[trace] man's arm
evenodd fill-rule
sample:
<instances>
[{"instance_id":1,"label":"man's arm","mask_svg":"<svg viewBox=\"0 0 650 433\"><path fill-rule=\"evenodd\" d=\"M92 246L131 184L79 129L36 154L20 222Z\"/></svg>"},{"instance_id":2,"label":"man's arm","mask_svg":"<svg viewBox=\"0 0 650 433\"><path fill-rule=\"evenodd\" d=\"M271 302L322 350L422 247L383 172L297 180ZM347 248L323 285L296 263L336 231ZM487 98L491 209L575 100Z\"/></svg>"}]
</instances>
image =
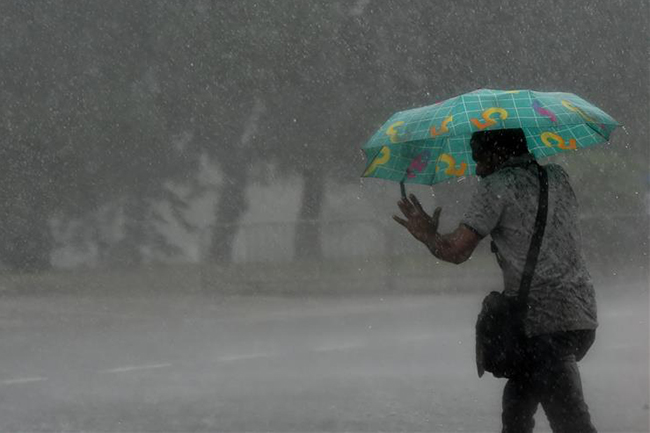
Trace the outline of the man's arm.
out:
<instances>
[{"instance_id":1,"label":"man's arm","mask_svg":"<svg viewBox=\"0 0 650 433\"><path fill-rule=\"evenodd\" d=\"M469 258L481 239L475 231L461 223L454 232L444 235L437 232L439 219L442 208L437 208L434 212L433 216L429 216L423 209L417 198L411 193L410 198L404 198L398 202L398 206L407 219L405 220L396 216L392 216L396 221L409 230L412 235L427 246L433 255L444 261L459 264L465 261Z\"/></svg>"},{"instance_id":2,"label":"man's arm","mask_svg":"<svg viewBox=\"0 0 650 433\"><path fill-rule=\"evenodd\" d=\"M456 264L464 263L470 257L474 250L481 240L477 233L463 224L460 224L454 232L445 235L435 232L425 244L434 256L444 261L450 262Z\"/></svg>"}]
</instances>

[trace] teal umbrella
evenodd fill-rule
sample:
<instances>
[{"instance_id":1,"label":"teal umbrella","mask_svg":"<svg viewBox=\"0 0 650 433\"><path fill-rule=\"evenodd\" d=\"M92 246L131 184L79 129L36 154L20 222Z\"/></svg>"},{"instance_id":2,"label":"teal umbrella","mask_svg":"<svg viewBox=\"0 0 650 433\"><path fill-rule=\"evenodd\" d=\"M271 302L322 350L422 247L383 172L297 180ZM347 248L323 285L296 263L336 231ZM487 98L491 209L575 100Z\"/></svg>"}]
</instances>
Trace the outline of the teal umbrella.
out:
<instances>
[{"instance_id":1,"label":"teal umbrella","mask_svg":"<svg viewBox=\"0 0 650 433\"><path fill-rule=\"evenodd\" d=\"M367 165L362 177L376 177L404 183L414 183L430 185L452 179L475 174L475 164L471 156L470 139L473 132L494 129L522 128L525 133L529 149L538 159L563 152L591 146L608 141L611 133L620 124L605 112L574 94L557 92L540 92L529 90L502 90L480 89L432 105L396 113L382 126L362 148L367 158Z\"/></svg>"}]
</instances>

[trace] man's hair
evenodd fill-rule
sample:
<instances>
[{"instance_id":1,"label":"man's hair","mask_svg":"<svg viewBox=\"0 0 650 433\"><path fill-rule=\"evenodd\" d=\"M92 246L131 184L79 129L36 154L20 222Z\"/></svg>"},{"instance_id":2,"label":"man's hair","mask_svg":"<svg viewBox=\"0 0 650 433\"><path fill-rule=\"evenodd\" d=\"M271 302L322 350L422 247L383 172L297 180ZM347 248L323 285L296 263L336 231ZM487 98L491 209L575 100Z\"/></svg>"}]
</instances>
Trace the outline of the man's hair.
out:
<instances>
[{"instance_id":1,"label":"man's hair","mask_svg":"<svg viewBox=\"0 0 650 433\"><path fill-rule=\"evenodd\" d=\"M478 146L482 152L493 152L506 157L512 157L529 153L524 132L520 127L515 129L502 129L483 131L478 131L473 133L471 139L472 144Z\"/></svg>"}]
</instances>

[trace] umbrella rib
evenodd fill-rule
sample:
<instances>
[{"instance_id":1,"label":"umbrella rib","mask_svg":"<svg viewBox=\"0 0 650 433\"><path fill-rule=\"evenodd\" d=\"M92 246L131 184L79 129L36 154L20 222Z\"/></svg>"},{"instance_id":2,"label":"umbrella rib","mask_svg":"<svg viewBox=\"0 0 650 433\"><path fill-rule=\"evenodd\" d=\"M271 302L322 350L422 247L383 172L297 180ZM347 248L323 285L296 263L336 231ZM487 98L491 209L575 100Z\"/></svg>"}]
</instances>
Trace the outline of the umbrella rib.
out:
<instances>
[{"instance_id":1,"label":"umbrella rib","mask_svg":"<svg viewBox=\"0 0 650 433\"><path fill-rule=\"evenodd\" d=\"M606 136L594 126L587 122L577 122L575 123L564 123L557 125L542 126L538 127L536 126L532 127L522 127L521 129L527 130L530 129L535 129L553 131L565 127L584 125L588 126L608 141ZM470 136L477 131L464 132L459 134L455 134L451 132L444 138L440 138L432 141L446 140L450 138L456 138L466 136ZM363 149L370 149L381 148L385 146L392 147L392 146L385 143L378 143L371 146L364 146ZM414 142L424 141L427 139L417 139L419 140L407 141L399 143L400 146L409 145ZM603 125L614 127L623 126L619 123L608 123L602 122Z\"/></svg>"},{"instance_id":2,"label":"umbrella rib","mask_svg":"<svg viewBox=\"0 0 650 433\"><path fill-rule=\"evenodd\" d=\"M609 140L600 130L591 123L590 122L586 122L586 125L606 140Z\"/></svg>"}]
</instances>

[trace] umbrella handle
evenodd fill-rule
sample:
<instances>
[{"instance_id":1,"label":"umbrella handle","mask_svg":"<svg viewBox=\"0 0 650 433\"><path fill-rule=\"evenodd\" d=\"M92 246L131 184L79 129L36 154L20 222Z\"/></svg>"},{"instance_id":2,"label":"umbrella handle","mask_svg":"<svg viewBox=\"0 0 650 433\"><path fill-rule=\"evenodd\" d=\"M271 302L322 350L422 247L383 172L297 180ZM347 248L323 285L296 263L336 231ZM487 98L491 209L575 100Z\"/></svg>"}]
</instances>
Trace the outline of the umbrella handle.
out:
<instances>
[{"instance_id":1,"label":"umbrella handle","mask_svg":"<svg viewBox=\"0 0 650 433\"><path fill-rule=\"evenodd\" d=\"M402 198L406 198L406 191L405 187L404 182L400 182L400 186L401 196Z\"/></svg>"}]
</instances>

